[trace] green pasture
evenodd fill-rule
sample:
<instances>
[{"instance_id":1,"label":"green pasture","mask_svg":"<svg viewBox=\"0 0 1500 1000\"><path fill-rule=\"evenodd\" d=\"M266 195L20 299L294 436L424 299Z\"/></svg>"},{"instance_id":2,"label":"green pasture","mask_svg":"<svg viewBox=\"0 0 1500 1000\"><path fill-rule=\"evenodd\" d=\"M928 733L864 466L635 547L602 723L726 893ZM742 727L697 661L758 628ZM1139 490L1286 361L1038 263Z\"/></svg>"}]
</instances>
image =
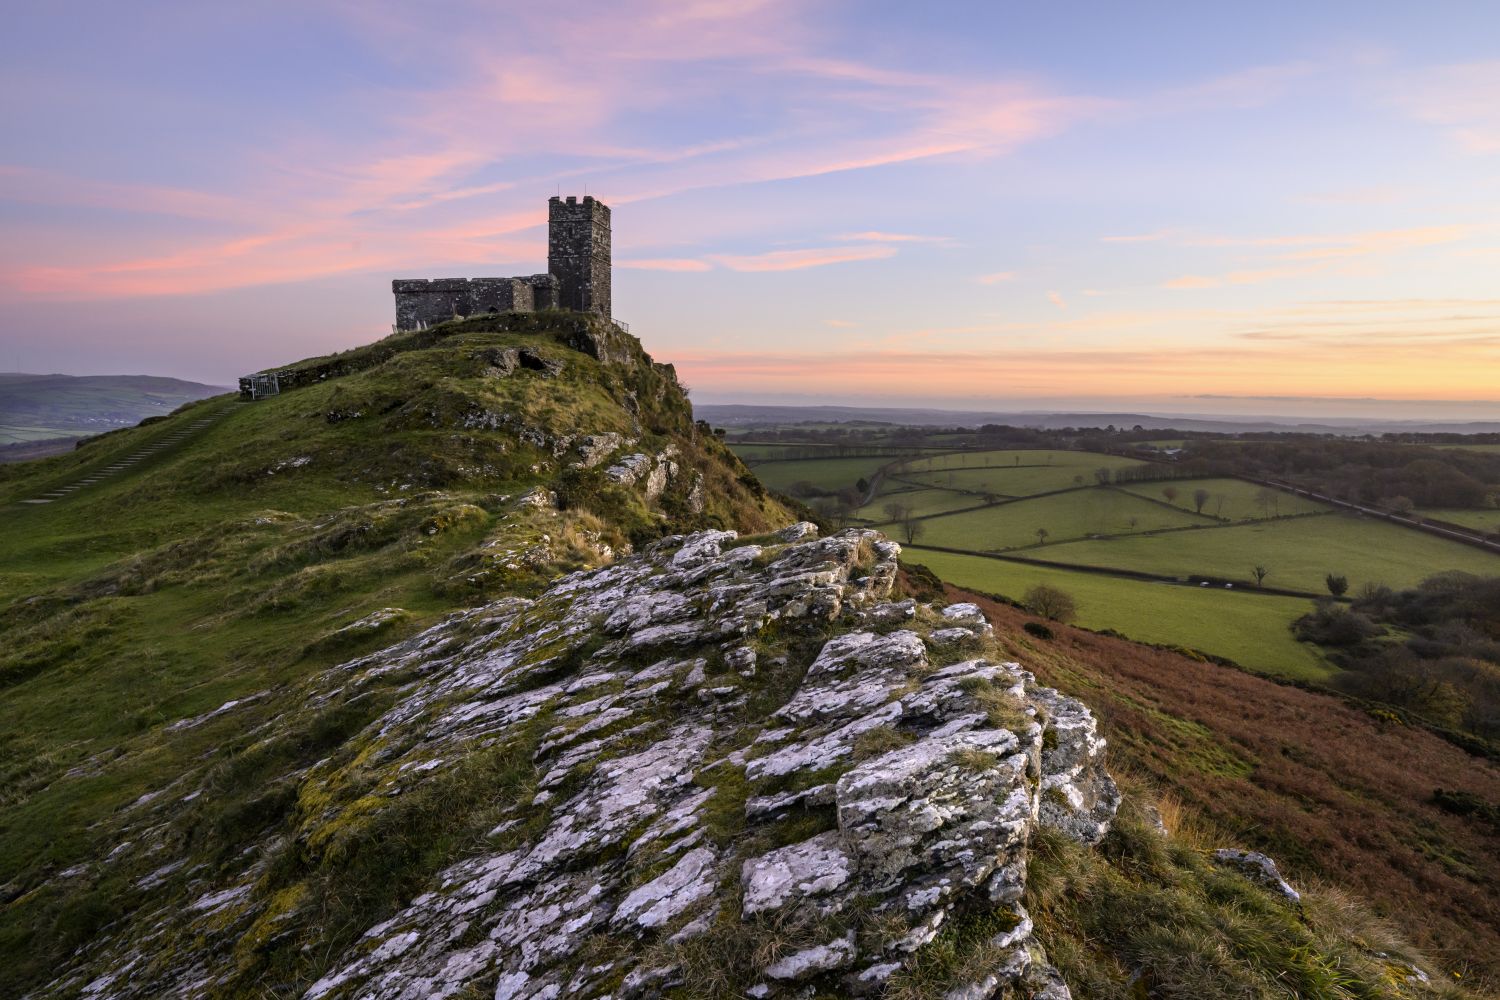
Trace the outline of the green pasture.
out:
<instances>
[{"instance_id":1,"label":"green pasture","mask_svg":"<svg viewBox=\"0 0 1500 1000\"><path fill-rule=\"evenodd\" d=\"M1058 449L1007 449L1001 450L960 452L914 459L904 464L904 470L911 473L942 472L961 469L1038 466L1082 470L1092 474L1093 470L1102 467L1117 468L1142 464L1139 460L1106 454Z\"/></svg>"},{"instance_id":2,"label":"green pasture","mask_svg":"<svg viewBox=\"0 0 1500 1000\"><path fill-rule=\"evenodd\" d=\"M1427 576L1446 570L1463 570L1480 574L1500 574L1500 557L1485 551L1375 519L1339 514L1298 517L1178 532L1046 545L1029 553L1041 559L1079 565L1122 568L1184 578L1196 574L1232 579L1253 587L1252 568L1259 564L1269 568L1266 585L1322 593L1326 574L1346 575L1353 591L1370 582L1399 588L1412 586Z\"/></svg>"},{"instance_id":3,"label":"green pasture","mask_svg":"<svg viewBox=\"0 0 1500 1000\"><path fill-rule=\"evenodd\" d=\"M795 484L804 481L819 489L826 490L854 489L859 479L873 477L879 468L898 459L887 456L860 458L818 458L788 461L770 461L757 464L754 468L755 475L770 489L785 493Z\"/></svg>"},{"instance_id":4,"label":"green pasture","mask_svg":"<svg viewBox=\"0 0 1500 1000\"><path fill-rule=\"evenodd\" d=\"M1034 566L977 556L948 554L906 545L904 559L926 565L945 580L956 585L1020 600L1029 588L1041 582L1062 589L1076 598L1079 624L1092 629L1112 629L1137 641L1189 647L1231 659L1247 668L1297 679L1322 680L1336 672L1312 646L1298 642L1291 633L1290 623L1312 608L1306 599L1143 581Z\"/></svg>"},{"instance_id":5,"label":"green pasture","mask_svg":"<svg viewBox=\"0 0 1500 1000\"><path fill-rule=\"evenodd\" d=\"M887 518L883 508L888 504L897 503L907 507L919 517L977 506L985 502L982 496L943 489L910 487L887 479L878 497L860 511L861 516L875 522L886 522Z\"/></svg>"},{"instance_id":6,"label":"green pasture","mask_svg":"<svg viewBox=\"0 0 1500 1000\"><path fill-rule=\"evenodd\" d=\"M1175 506L1188 510L1195 510L1194 493L1199 489L1207 489L1210 495L1202 510L1205 514L1236 521L1254 520L1272 516L1283 516L1329 510L1326 505L1280 490L1271 490L1275 501L1268 509L1257 502L1257 496L1264 488L1257 484L1229 478L1215 478L1121 484L1118 488L1149 499L1168 502L1162 491L1168 489L1176 490Z\"/></svg>"},{"instance_id":7,"label":"green pasture","mask_svg":"<svg viewBox=\"0 0 1500 1000\"><path fill-rule=\"evenodd\" d=\"M1020 464L999 462L983 468L977 461L966 467L956 463L948 467L928 468L929 464L940 460L919 459L905 464L898 474L904 478L934 486L963 490L979 494L989 493L998 496L1021 497L1096 483L1095 470L1103 468L1113 470L1137 467L1146 463L1118 457L1087 453L1053 452L974 453L976 459L981 455L1022 457ZM943 461L971 456L945 456Z\"/></svg>"},{"instance_id":8,"label":"green pasture","mask_svg":"<svg viewBox=\"0 0 1500 1000\"><path fill-rule=\"evenodd\" d=\"M1489 532L1500 532L1500 509L1423 508L1414 512L1421 517L1441 520L1477 530Z\"/></svg>"},{"instance_id":9,"label":"green pasture","mask_svg":"<svg viewBox=\"0 0 1500 1000\"><path fill-rule=\"evenodd\" d=\"M1026 546L1037 547L1039 529L1046 529L1049 543L1066 539L1081 539L1091 536L1156 530L1214 523L1208 518L1111 489L1093 488L1001 504L982 509L924 520L921 543L977 551L997 551Z\"/></svg>"}]
</instances>

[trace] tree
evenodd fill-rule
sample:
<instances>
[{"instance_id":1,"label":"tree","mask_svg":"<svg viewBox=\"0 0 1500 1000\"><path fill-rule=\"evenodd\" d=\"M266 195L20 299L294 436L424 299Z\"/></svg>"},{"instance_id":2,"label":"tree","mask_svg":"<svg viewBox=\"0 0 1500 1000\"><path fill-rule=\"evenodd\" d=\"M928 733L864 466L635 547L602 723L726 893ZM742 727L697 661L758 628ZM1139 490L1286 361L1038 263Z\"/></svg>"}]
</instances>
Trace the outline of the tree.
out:
<instances>
[{"instance_id":1,"label":"tree","mask_svg":"<svg viewBox=\"0 0 1500 1000\"><path fill-rule=\"evenodd\" d=\"M1274 490L1266 487L1261 487L1254 496L1254 501L1261 509L1264 517L1270 517L1272 507L1277 501L1277 496Z\"/></svg>"},{"instance_id":2,"label":"tree","mask_svg":"<svg viewBox=\"0 0 1500 1000\"><path fill-rule=\"evenodd\" d=\"M1058 588L1045 584L1038 584L1029 589L1024 596L1023 602L1027 609L1038 615L1060 622L1071 622L1077 615L1077 602L1071 594Z\"/></svg>"},{"instance_id":3,"label":"tree","mask_svg":"<svg viewBox=\"0 0 1500 1000\"><path fill-rule=\"evenodd\" d=\"M1112 469L1105 467L1100 467L1093 472L1096 480L1099 485L1107 485L1111 482L1112 476Z\"/></svg>"},{"instance_id":4,"label":"tree","mask_svg":"<svg viewBox=\"0 0 1500 1000\"><path fill-rule=\"evenodd\" d=\"M1221 493L1215 496L1215 516L1222 516L1222 508L1227 498L1225 494Z\"/></svg>"},{"instance_id":5,"label":"tree","mask_svg":"<svg viewBox=\"0 0 1500 1000\"><path fill-rule=\"evenodd\" d=\"M1045 544L1046 539L1049 535L1047 528L1036 528L1036 534L1038 538L1038 544Z\"/></svg>"},{"instance_id":6,"label":"tree","mask_svg":"<svg viewBox=\"0 0 1500 1000\"><path fill-rule=\"evenodd\" d=\"M908 544L914 544L925 531L925 524L914 516L909 514L902 522L903 534Z\"/></svg>"},{"instance_id":7,"label":"tree","mask_svg":"<svg viewBox=\"0 0 1500 1000\"><path fill-rule=\"evenodd\" d=\"M1343 575L1337 575L1330 573L1325 578L1326 585L1330 593L1335 597L1339 597L1343 595L1347 592L1349 585L1347 577Z\"/></svg>"},{"instance_id":8,"label":"tree","mask_svg":"<svg viewBox=\"0 0 1500 1000\"><path fill-rule=\"evenodd\" d=\"M910 508L898 502L892 501L885 504L882 509L888 520L892 522L897 522L904 521L910 512Z\"/></svg>"},{"instance_id":9,"label":"tree","mask_svg":"<svg viewBox=\"0 0 1500 1000\"><path fill-rule=\"evenodd\" d=\"M1252 571L1257 587L1263 587L1263 582L1265 578L1269 573L1269 569L1262 565L1256 565Z\"/></svg>"},{"instance_id":10,"label":"tree","mask_svg":"<svg viewBox=\"0 0 1500 1000\"><path fill-rule=\"evenodd\" d=\"M857 480L856 488L862 496L868 493L870 488L868 481L862 477Z\"/></svg>"},{"instance_id":11,"label":"tree","mask_svg":"<svg viewBox=\"0 0 1500 1000\"><path fill-rule=\"evenodd\" d=\"M1168 502L1174 504L1179 494L1179 492L1175 486L1168 485L1162 488L1161 493Z\"/></svg>"},{"instance_id":12,"label":"tree","mask_svg":"<svg viewBox=\"0 0 1500 1000\"><path fill-rule=\"evenodd\" d=\"M1211 496L1210 491L1202 487L1198 487L1193 494L1193 500L1196 512L1202 515L1204 507Z\"/></svg>"}]
</instances>

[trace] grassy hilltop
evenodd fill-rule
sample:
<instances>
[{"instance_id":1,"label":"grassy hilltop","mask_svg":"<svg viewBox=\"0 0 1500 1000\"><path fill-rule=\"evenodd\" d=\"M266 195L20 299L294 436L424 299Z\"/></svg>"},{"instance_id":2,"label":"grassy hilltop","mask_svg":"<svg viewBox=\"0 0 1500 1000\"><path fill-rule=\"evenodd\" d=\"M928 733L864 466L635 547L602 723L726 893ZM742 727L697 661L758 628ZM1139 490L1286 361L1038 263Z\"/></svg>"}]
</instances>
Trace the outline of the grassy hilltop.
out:
<instances>
[{"instance_id":1,"label":"grassy hilltop","mask_svg":"<svg viewBox=\"0 0 1500 1000\"><path fill-rule=\"evenodd\" d=\"M500 844L529 842L545 822L536 752L556 705L518 726L518 741L478 741L442 770L399 770L378 721L423 691L424 656L388 670L376 653L407 637L438 659L567 571L604 565L669 533L719 526L755 536L795 518L693 413L675 375L611 325L580 314L548 313L459 321L281 369L285 393L254 404L219 395L50 460L0 468L0 472L0 996L78 995L108 954L142 955L142 970L223 973L202 996L299 996L366 932L432 890L439 871ZM1127 797L1116 828L1095 852L1043 837L1026 891L1040 936L1079 997L1474 996L1494 977L1492 819L1428 802L1429 768L1442 769L1473 802L1491 802L1499 786L1491 764L1328 699L1145 647L1067 630L1036 641L1014 609L990 604L999 644L1047 681L1098 704ZM914 954L889 996L934 998L985 960L994 933L1013 929L984 908L964 913ZM820 637L770 627L764 670L724 677L756 696L725 737L750 741L803 678ZM665 996L743 995L744 981L724 988L722 968L748 968L791 930L733 918L718 923L696 972L719 987L667 989ZM1296 908L1213 863L1212 848L1234 844L1271 849L1309 892ZM749 797L788 790L733 769L711 775L710 830L728 842L744 833ZM1082 535L1100 518L1190 518L1127 489L1071 508ZM976 500L938 463L896 490L940 518ZM1015 497L1075 485L1080 469L1029 468L1009 457ZM1400 934L1316 878L1354 885L1386 918L1425 905L1433 918ZM973 485L994 520L977 529L986 548L1009 543L998 481ZM829 827L827 809L807 805L776 821L787 841ZM605 637L594 636L566 655L538 648L560 684ZM661 704L572 735L628 739ZM1409 937L1426 947L1437 983L1417 982L1405 958ZM865 756L897 751L910 739L892 730L855 748ZM897 587L943 602L942 588L916 568ZM1320 741L1281 736L1283 729L1319 730L1323 719L1339 731ZM1255 512L1228 498L1225 531ZM1162 805L1176 837L1161 836L1151 802ZM243 875L254 879L230 893L205 890ZM942 652L941 663L976 655L966 644ZM493 977L456 995L495 995ZM529 816L514 829L495 818L509 809ZM738 871L716 891L736 902ZM377 777L395 767L401 795ZM769 556L748 563L775 575ZM1396 863L1404 879L1378 877Z\"/></svg>"},{"instance_id":2,"label":"grassy hilltop","mask_svg":"<svg viewBox=\"0 0 1500 1000\"><path fill-rule=\"evenodd\" d=\"M412 633L456 609L538 589L561 572L597 565L670 530L726 526L753 533L791 519L716 438L694 425L688 400L668 367L655 365L634 340L587 316L537 314L453 323L285 369L311 383L252 405L224 395L185 406L164 420L102 436L65 456L0 470L0 846L0 955L0 995L11 996L128 909L139 891L121 878L61 874L110 853L132 803L163 789L205 756L232 769L257 727L288 711L291 682ZM175 834L225 843L289 806L265 799L263 771L225 777L213 801L183 806ZM363 720L358 711L305 734L282 764L310 764ZM658 482L615 482L605 471L629 455L643 455ZM150 457L45 504L23 504L148 452ZM239 701L234 715L181 725Z\"/></svg>"}]
</instances>

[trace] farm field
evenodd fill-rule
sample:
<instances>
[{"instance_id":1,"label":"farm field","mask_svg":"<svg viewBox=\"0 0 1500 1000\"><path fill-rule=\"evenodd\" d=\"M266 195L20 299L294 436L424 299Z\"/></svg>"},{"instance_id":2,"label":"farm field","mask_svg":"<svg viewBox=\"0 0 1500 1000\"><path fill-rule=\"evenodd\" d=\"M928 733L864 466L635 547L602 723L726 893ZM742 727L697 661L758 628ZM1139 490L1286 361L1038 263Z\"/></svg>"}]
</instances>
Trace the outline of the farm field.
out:
<instances>
[{"instance_id":1,"label":"farm field","mask_svg":"<svg viewBox=\"0 0 1500 1000\"><path fill-rule=\"evenodd\" d=\"M884 508L886 504L897 503L910 508L913 514L920 517L976 506L984 502L981 496L937 488L914 488L887 480L886 485L874 502L860 510L861 517L870 523L889 523Z\"/></svg>"},{"instance_id":2,"label":"farm field","mask_svg":"<svg viewBox=\"0 0 1500 1000\"><path fill-rule=\"evenodd\" d=\"M1437 519L1483 531L1500 532L1500 509L1423 508L1414 512L1420 517Z\"/></svg>"},{"instance_id":3,"label":"farm field","mask_svg":"<svg viewBox=\"0 0 1500 1000\"><path fill-rule=\"evenodd\" d=\"M1111 489L1093 488L1022 500L923 521L923 532L919 540L925 544L989 552L1031 545L1033 554L1044 559L1051 547L1037 548L1038 529L1046 529L1049 542L1099 535L1146 531L1214 524L1213 519Z\"/></svg>"},{"instance_id":4,"label":"farm field","mask_svg":"<svg viewBox=\"0 0 1500 1000\"><path fill-rule=\"evenodd\" d=\"M1121 484L1117 488L1143 497L1166 502L1161 490L1169 487L1177 491L1176 506L1189 510L1195 509L1194 494L1198 489L1206 489L1210 495L1203 508L1204 513L1236 521L1261 519L1276 514L1282 516L1328 510L1327 505L1276 489L1274 505L1267 512L1255 498L1264 488L1256 484L1234 479L1216 478Z\"/></svg>"},{"instance_id":5,"label":"farm field","mask_svg":"<svg viewBox=\"0 0 1500 1000\"><path fill-rule=\"evenodd\" d=\"M1075 542L1043 546L1028 553L1038 558L1079 565L1123 568L1178 577L1200 574L1253 583L1251 569L1258 564L1269 568L1266 585L1318 593L1325 590L1324 578L1329 572L1347 576L1353 592L1368 582L1399 588L1412 586L1433 573L1453 569L1482 574L1500 574L1500 558L1484 551L1374 519L1338 514L1329 514L1155 535Z\"/></svg>"},{"instance_id":6,"label":"farm field","mask_svg":"<svg viewBox=\"0 0 1500 1000\"><path fill-rule=\"evenodd\" d=\"M757 464L753 467L755 475L770 489L787 493L793 484L805 481L819 489L834 491L854 488L859 479L873 476L879 468L897 459L887 456L858 458L821 458L786 461L770 461Z\"/></svg>"},{"instance_id":7,"label":"farm field","mask_svg":"<svg viewBox=\"0 0 1500 1000\"><path fill-rule=\"evenodd\" d=\"M1029 588L1041 582L1061 588L1076 597L1079 624L1092 629L1112 629L1138 641L1185 646L1231 659L1248 668L1301 680L1323 680L1336 672L1312 646L1298 642L1290 631L1291 622L1311 609L1312 603L1305 599L1131 580L1074 571L1037 567L978 556L948 554L906 545L904 559L927 566L941 578L956 585L1020 600Z\"/></svg>"},{"instance_id":8,"label":"farm field","mask_svg":"<svg viewBox=\"0 0 1500 1000\"><path fill-rule=\"evenodd\" d=\"M921 466L931 460L921 460L906 463L896 474L902 479L930 485L969 491L978 495L989 493L998 496L1019 497L1072 488L1095 483L1094 470L1107 467L1112 470L1137 467L1146 463L1102 455L1078 453L1085 461L1065 464L1056 460L1049 464L1041 462L966 468L955 464L950 468L925 469Z\"/></svg>"}]
</instances>

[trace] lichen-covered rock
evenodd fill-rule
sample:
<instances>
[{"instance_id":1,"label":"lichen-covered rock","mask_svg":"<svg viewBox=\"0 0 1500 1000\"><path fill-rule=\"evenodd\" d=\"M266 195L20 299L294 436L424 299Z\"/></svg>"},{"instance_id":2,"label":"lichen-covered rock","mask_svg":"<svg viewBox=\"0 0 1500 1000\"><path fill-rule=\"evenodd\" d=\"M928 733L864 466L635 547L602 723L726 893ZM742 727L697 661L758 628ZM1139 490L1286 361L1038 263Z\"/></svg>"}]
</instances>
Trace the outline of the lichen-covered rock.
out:
<instances>
[{"instance_id":1,"label":"lichen-covered rock","mask_svg":"<svg viewBox=\"0 0 1500 1000\"><path fill-rule=\"evenodd\" d=\"M729 972L747 996L878 995L958 913L989 907L1009 929L986 944L996 957L984 976L951 994L986 998L1009 986L1063 998L1067 987L1039 960L1022 899L1031 837L1043 823L1087 844L1104 835L1118 802L1091 714L1079 703L1041 686L1019 664L995 661L990 626L972 604L941 608L890 599L900 547L872 531L853 530L821 539L811 525L797 525L758 545L721 530L665 539L605 569L562 577L535 601L513 598L457 615L408 641L326 672L308 694L310 702L355 697L378 677L407 676L400 699L353 739L358 753L328 759L297 775L296 849L303 858L336 859L370 815L458 776L478 754L500 755L517 778L497 791L483 826L454 839L467 847L339 953L323 958L316 981L295 984L305 997L407 1000L493 993L496 998L647 997L702 989L688 951L738 957ZM247 853L243 864L195 880L192 896L136 916L147 935L101 937L45 994L99 998L197 995L205 983L231 981L249 945L316 916L299 911L295 866L270 867ZM634 455L615 466L646 475L663 461ZM173 943L187 946L193 960L171 958Z\"/></svg>"},{"instance_id":2,"label":"lichen-covered rock","mask_svg":"<svg viewBox=\"0 0 1500 1000\"><path fill-rule=\"evenodd\" d=\"M1291 903L1301 903L1301 895L1281 875L1274 860L1262 853L1227 848L1214 851L1214 860L1239 872L1258 884L1278 894Z\"/></svg>"}]
</instances>

